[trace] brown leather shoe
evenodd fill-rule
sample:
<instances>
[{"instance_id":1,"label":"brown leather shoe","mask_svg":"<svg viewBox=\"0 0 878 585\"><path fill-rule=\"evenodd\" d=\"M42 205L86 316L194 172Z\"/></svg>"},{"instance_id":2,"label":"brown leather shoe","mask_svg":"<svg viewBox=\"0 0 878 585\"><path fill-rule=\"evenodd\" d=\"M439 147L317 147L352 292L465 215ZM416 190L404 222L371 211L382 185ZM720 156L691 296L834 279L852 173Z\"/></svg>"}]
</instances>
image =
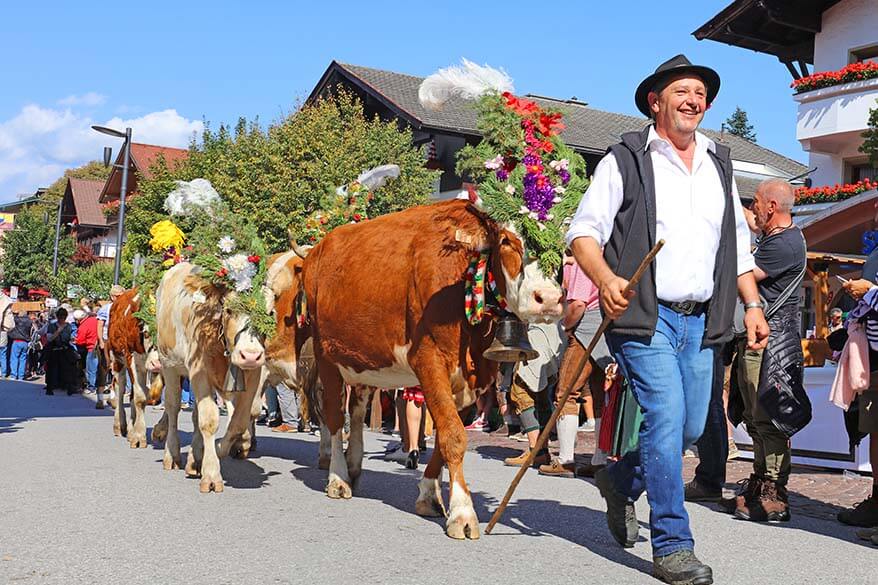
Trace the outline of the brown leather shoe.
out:
<instances>
[{"instance_id":1,"label":"brown leather shoe","mask_svg":"<svg viewBox=\"0 0 878 585\"><path fill-rule=\"evenodd\" d=\"M785 488L779 485L774 480L762 479L757 495L746 500L743 506L737 507L734 514L736 518L753 521L774 523L790 521L789 505L785 502L785 498L780 495L781 491L785 492Z\"/></svg>"},{"instance_id":2,"label":"brown leather shoe","mask_svg":"<svg viewBox=\"0 0 878 585\"><path fill-rule=\"evenodd\" d=\"M575 466L573 462L567 463L561 463L558 458L553 458L549 464L544 465L540 465L538 470L541 475L561 477L566 477L570 478L574 477L574 470Z\"/></svg>"},{"instance_id":3,"label":"brown leather shoe","mask_svg":"<svg viewBox=\"0 0 878 585\"><path fill-rule=\"evenodd\" d=\"M504 459L504 464L508 466L521 466L526 461L531 449L527 449L518 456ZM548 453L544 453L535 456L532 462L532 465L537 466L547 464L549 463L549 457Z\"/></svg>"},{"instance_id":4,"label":"brown leather shoe","mask_svg":"<svg viewBox=\"0 0 878 585\"><path fill-rule=\"evenodd\" d=\"M756 474L752 474L749 478L738 481L738 488L734 496L728 498L724 497L719 500L720 510L728 514L734 514L737 508L745 505L746 500L754 496L754 492L758 491L761 479Z\"/></svg>"},{"instance_id":5,"label":"brown leather shoe","mask_svg":"<svg viewBox=\"0 0 878 585\"><path fill-rule=\"evenodd\" d=\"M590 462L582 465L576 466L575 471L575 475L578 477L590 478L594 478L596 473L602 469L606 467L606 465L593 465Z\"/></svg>"},{"instance_id":6,"label":"brown leather shoe","mask_svg":"<svg viewBox=\"0 0 878 585\"><path fill-rule=\"evenodd\" d=\"M285 423L271 428L271 432L284 433L297 433L298 431L297 427L292 426Z\"/></svg>"}]
</instances>

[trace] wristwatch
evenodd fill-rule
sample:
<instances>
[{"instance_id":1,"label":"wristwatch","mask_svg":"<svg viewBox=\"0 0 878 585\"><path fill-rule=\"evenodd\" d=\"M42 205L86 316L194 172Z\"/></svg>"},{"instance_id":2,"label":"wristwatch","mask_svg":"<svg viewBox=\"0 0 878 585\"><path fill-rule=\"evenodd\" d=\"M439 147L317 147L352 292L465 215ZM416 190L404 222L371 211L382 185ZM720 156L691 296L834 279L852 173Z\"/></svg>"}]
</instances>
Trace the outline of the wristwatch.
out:
<instances>
[{"instance_id":1,"label":"wristwatch","mask_svg":"<svg viewBox=\"0 0 878 585\"><path fill-rule=\"evenodd\" d=\"M744 307L745 311L751 309L757 309L765 311L764 310L764 305L763 303L758 301L753 301L755 302L749 302L744 304Z\"/></svg>"}]
</instances>

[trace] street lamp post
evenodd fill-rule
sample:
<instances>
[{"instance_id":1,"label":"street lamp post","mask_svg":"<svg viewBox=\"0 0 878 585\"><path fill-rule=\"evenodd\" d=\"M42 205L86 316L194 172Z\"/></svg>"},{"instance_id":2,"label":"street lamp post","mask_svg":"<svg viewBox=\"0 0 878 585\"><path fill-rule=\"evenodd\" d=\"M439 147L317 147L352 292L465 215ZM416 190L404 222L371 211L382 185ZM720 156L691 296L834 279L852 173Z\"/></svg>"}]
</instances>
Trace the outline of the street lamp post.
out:
<instances>
[{"instance_id":1,"label":"street lamp post","mask_svg":"<svg viewBox=\"0 0 878 585\"><path fill-rule=\"evenodd\" d=\"M61 221L64 196L58 201L58 207L56 221L56 228L54 244L53 261L53 276L57 276L58 270L58 252L60 236Z\"/></svg>"},{"instance_id":2,"label":"street lamp post","mask_svg":"<svg viewBox=\"0 0 878 585\"><path fill-rule=\"evenodd\" d=\"M119 216L117 230L116 247L114 267L114 284L119 284L121 262L122 244L123 240L127 185L130 156L131 134L131 128L129 127L123 132L111 128L95 125L91 128L106 135L125 139L123 146L123 157L122 174L120 194ZM105 163L109 160L105 149Z\"/></svg>"}]
</instances>

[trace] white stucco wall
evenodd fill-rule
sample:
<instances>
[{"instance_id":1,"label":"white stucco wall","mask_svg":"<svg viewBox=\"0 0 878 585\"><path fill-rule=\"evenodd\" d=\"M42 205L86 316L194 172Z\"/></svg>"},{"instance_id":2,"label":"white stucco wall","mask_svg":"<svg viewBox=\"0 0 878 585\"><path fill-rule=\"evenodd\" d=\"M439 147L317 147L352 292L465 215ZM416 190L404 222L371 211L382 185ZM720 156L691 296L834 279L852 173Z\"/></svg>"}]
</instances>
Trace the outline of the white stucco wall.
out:
<instances>
[{"instance_id":1,"label":"white stucco wall","mask_svg":"<svg viewBox=\"0 0 878 585\"><path fill-rule=\"evenodd\" d=\"M823 13L821 31L815 35L814 60L814 72L833 71L841 68L848 64L850 50L878 43L878 0L843 0Z\"/></svg>"}]
</instances>

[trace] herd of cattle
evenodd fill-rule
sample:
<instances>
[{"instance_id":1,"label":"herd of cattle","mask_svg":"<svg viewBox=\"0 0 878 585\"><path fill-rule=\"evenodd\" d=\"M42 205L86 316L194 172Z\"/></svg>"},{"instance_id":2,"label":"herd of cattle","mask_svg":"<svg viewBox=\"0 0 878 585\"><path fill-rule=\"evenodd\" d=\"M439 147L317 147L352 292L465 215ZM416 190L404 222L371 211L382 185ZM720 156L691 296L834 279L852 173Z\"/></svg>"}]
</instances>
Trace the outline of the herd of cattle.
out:
<instances>
[{"instance_id":1,"label":"herd of cattle","mask_svg":"<svg viewBox=\"0 0 878 585\"><path fill-rule=\"evenodd\" d=\"M276 322L276 333L265 341L252 331L247 316L227 310L229 293L199 278L197 266L183 262L167 270L156 292L157 339L149 339L135 314L145 297L134 288L114 301L110 314L109 342L116 381L126 370L132 386L130 429L120 400L115 414L114 433L126 436L132 449L148 445L144 409L150 393L146 372L161 372L164 388L164 414L151 433L154 442L164 441L163 465L168 470L182 467L177 425L181 398L181 378L188 378L197 401L192 420L196 430L184 469L200 478L200 492L223 491L220 457L245 457L255 444L254 420L259 411L262 386L281 382L307 395L319 408L321 423L319 467L328 469L327 496L349 499L362 470L364 421L369 387L393 388L420 385L436 429L435 448L421 480L414 510L422 516L447 516L446 533L453 538L479 538L479 527L462 467L467 438L458 410L472 403L477 393L494 382L498 366L481 355L494 339L491 319L471 326L464 315L464 275L474 255L489 253L489 267L509 311L526 322L556 321L562 314L562 290L556 282L545 277L513 228L496 224L480 208L477 201L461 199L426 205L335 229L310 250L295 249L270 258L265 291L266 305ZM233 406L225 436L216 444L219 414L213 394L223 392ZM354 386L349 406L350 431L345 452L343 438L345 383ZM447 514L440 488L442 466L449 470L449 504ZM296 309L304 297L307 315Z\"/></svg>"}]
</instances>

